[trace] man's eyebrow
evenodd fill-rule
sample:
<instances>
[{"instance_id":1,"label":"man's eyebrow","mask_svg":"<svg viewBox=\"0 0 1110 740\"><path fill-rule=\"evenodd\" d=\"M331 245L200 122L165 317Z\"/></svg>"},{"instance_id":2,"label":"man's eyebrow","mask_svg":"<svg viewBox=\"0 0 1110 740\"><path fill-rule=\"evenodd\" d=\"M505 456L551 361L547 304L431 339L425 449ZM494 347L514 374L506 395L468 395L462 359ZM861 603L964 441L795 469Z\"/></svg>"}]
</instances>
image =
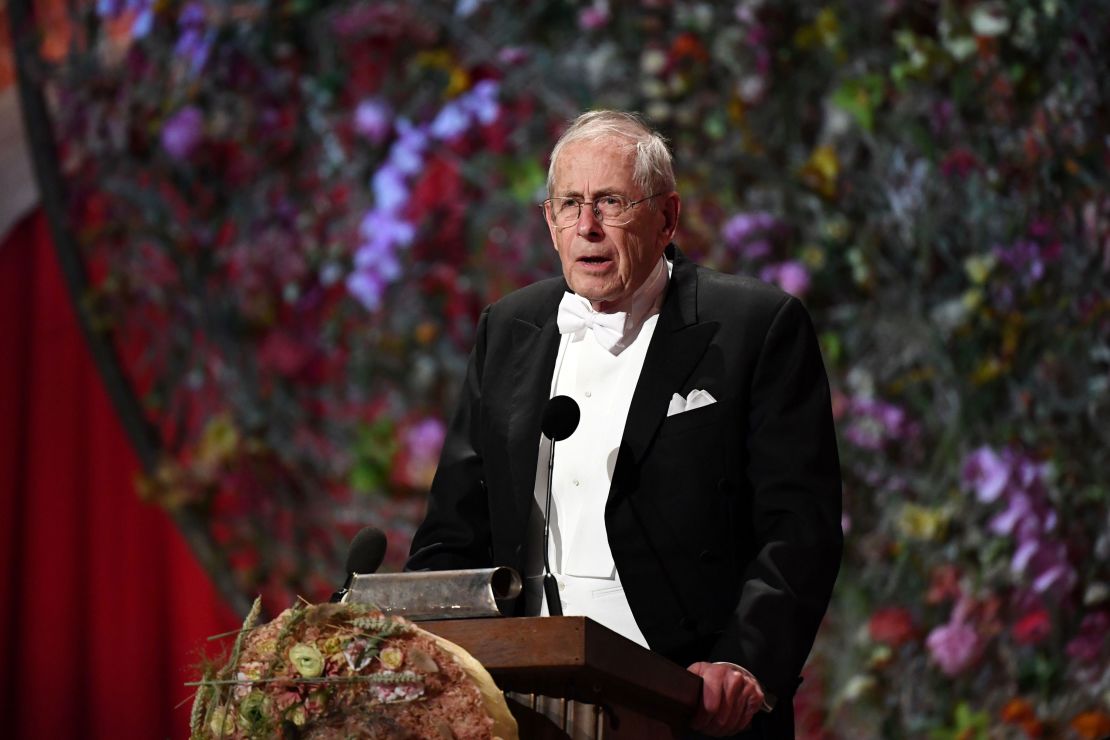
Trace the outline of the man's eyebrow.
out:
<instances>
[{"instance_id":1,"label":"man's eyebrow","mask_svg":"<svg viewBox=\"0 0 1110 740\"><path fill-rule=\"evenodd\" d=\"M594 189L593 194L594 198L602 196L617 194L621 194L619 190L611 186ZM558 194L558 197L566 197L579 199L583 199L583 195L580 191L574 190L569 191L564 191Z\"/></svg>"}]
</instances>

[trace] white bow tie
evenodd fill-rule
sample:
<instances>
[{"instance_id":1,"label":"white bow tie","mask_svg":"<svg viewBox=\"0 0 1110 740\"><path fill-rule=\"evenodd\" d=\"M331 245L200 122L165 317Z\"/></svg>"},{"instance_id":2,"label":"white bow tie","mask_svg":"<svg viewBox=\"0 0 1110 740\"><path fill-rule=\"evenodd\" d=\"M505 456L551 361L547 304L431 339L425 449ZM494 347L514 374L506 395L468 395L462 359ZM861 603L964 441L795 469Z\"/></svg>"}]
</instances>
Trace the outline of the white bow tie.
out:
<instances>
[{"instance_id":1,"label":"white bow tie","mask_svg":"<svg viewBox=\"0 0 1110 740\"><path fill-rule=\"evenodd\" d=\"M557 322L560 334L577 333L586 329L591 329L596 340L605 349L611 352L624 338L627 312L602 313L593 311L582 298L570 293L564 293L558 309Z\"/></svg>"}]
</instances>

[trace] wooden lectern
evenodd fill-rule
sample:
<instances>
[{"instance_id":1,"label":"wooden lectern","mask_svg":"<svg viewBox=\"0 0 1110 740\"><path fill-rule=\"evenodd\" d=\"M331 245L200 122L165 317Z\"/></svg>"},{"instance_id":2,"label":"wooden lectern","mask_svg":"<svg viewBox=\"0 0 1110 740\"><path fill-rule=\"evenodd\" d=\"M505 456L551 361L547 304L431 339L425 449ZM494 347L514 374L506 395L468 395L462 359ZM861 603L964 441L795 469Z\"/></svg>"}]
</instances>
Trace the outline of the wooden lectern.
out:
<instances>
[{"instance_id":1,"label":"wooden lectern","mask_svg":"<svg viewBox=\"0 0 1110 740\"><path fill-rule=\"evenodd\" d=\"M633 738L645 740L677 738L686 730L701 691L701 679L684 668L583 616L565 617L485 618L420 622L421 627L463 647L485 666L503 691L581 702L601 707L597 721L598 735L606 740ZM511 705L521 727L521 740L573 737L574 729L568 725L564 708L562 728L535 714L534 708Z\"/></svg>"}]
</instances>

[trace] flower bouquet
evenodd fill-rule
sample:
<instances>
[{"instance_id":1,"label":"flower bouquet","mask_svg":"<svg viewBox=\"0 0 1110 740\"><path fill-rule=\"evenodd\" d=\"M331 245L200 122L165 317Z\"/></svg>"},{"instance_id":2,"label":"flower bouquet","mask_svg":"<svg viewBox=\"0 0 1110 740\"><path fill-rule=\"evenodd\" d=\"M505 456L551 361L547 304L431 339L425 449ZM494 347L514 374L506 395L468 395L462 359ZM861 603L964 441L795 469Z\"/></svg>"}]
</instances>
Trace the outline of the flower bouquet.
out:
<instances>
[{"instance_id":1,"label":"flower bouquet","mask_svg":"<svg viewBox=\"0 0 1110 740\"><path fill-rule=\"evenodd\" d=\"M457 740L516 740L518 731L503 696L481 665L461 648L419 628L403 618L384 615L372 607L348 604L294 605L267 624L257 625L260 600L256 601L236 639L227 663L221 668L207 670L198 687L191 718L192 739L276 737L305 738L359 737L370 738L453 738Z\"/></svg>"}]
</instances>

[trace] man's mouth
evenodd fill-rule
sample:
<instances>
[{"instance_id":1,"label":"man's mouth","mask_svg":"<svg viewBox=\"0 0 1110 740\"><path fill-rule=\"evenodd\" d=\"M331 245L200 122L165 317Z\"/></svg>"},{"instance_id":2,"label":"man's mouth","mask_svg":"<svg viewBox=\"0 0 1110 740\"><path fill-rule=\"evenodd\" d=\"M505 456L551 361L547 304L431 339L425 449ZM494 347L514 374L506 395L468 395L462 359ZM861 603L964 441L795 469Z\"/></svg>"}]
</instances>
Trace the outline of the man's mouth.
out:
<instances>
[{"instance_id":1,"label":"man's mouth","mask_svg":"<svg viewBox=\"0 0 1110 740\"><path fill-rule=\"evenodd\" d=\"M579 258L579 262L594 265L601 265L606 264L612 261L611 258L598 255L593 256L584 256Z\"/></svg>"}]
</instances>

